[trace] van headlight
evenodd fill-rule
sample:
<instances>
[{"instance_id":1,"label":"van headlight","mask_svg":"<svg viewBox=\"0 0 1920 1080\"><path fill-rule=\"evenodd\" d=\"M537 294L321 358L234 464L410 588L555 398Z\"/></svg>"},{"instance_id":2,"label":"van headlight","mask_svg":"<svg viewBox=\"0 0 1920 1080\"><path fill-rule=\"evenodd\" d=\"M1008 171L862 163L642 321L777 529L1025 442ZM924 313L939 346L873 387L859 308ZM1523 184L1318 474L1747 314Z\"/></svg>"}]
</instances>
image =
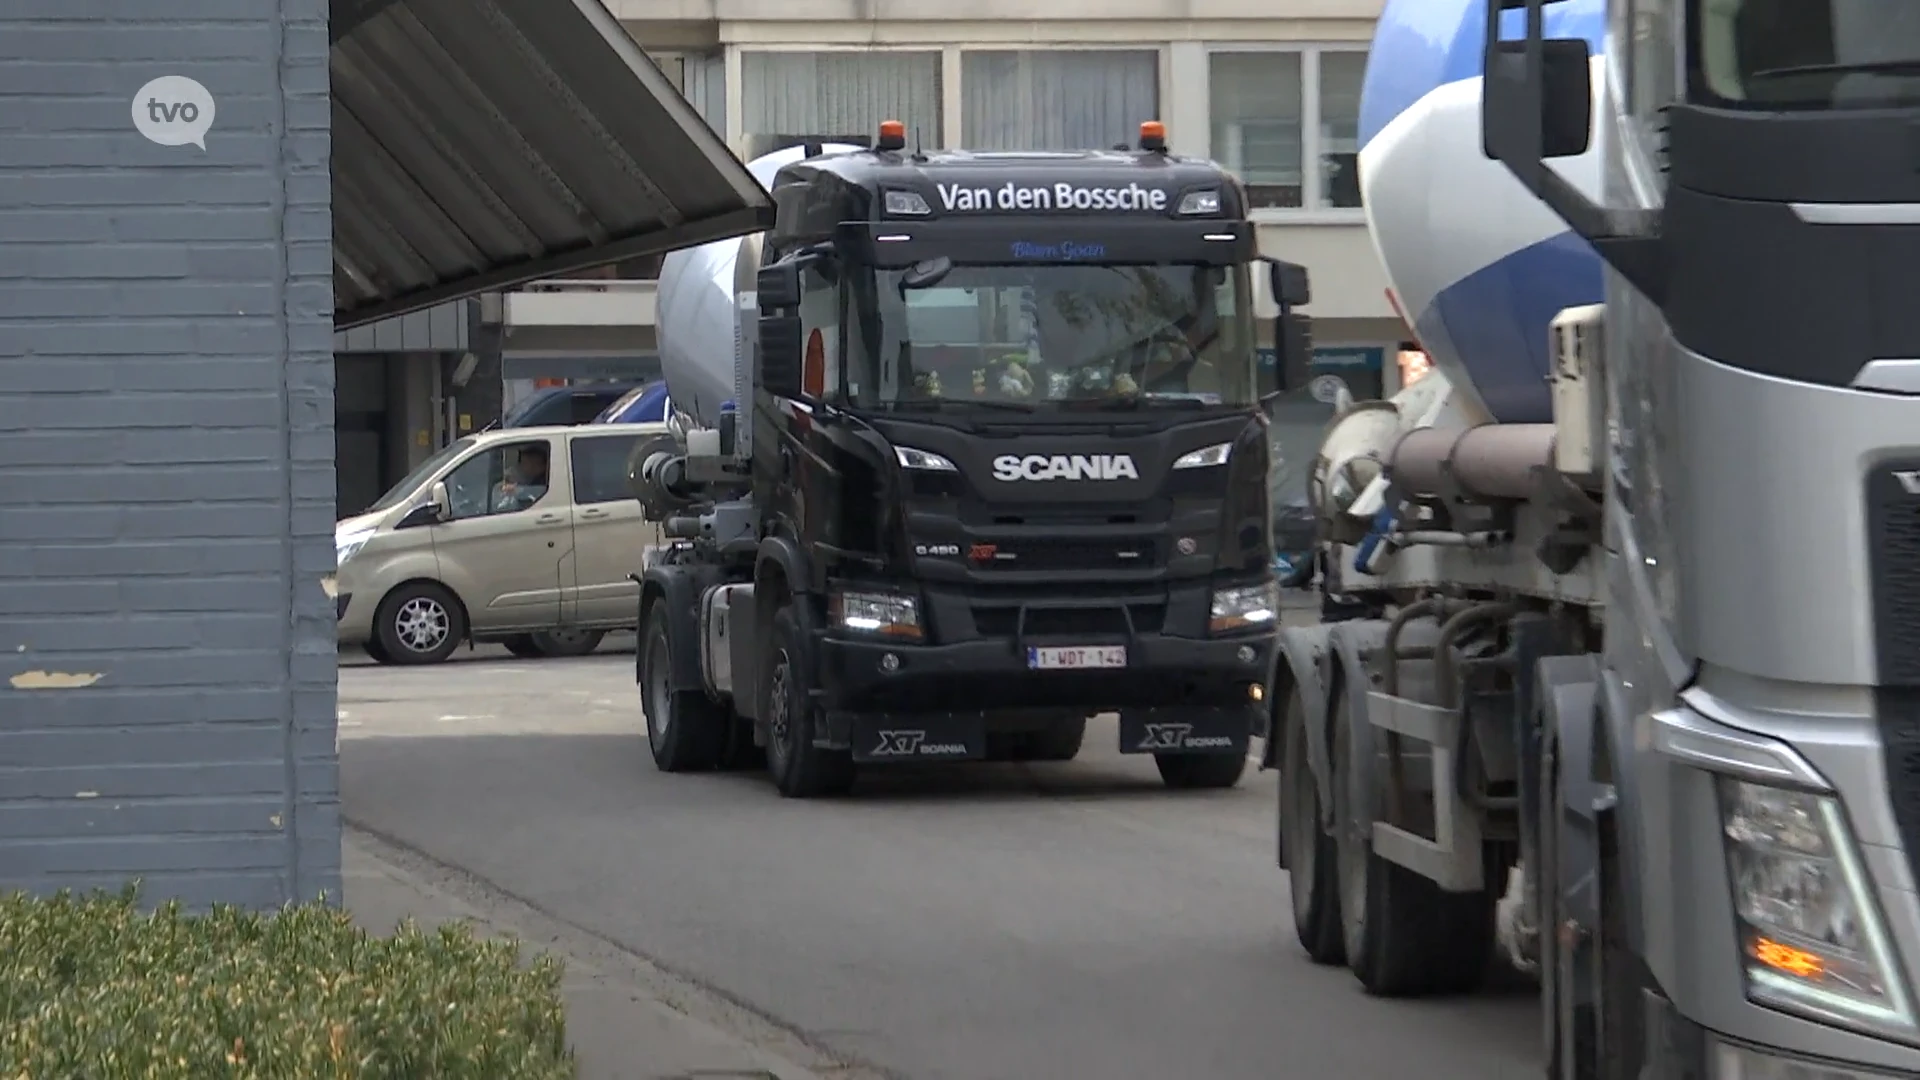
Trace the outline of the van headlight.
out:
<instances>
[{"instance_id":1,"label":"van headlight","mask_svg":"<svg viewBox=\"0 0 1920 1080\"><path fill-rule=\"evenodd\" d=\"M1271 625L1277 620L1279 612L1279 589L1276 581L1268 581L1258 585L1215 590L1212 597L1209 630L1214 633L1229 632Z\"/></svg>"},{"instance_id":2,"label":"van headlight","mask_svg":"<svg viewBox=\"0 0 1920 1080\"><path fill-rule=\"evenodd\" d=\"M832 593L829 597L829 616L834 627L860 633L913 640L919 640L923 635L918 615L917 599L909 596L873 591L848 591Z\"/></svg>"},{"instance_id":3,"label":"van headlight","mask_svg":"<svg viewBox=\"0 0 1920 1080\"><path fill-rule=\"evenodd\" d=\"M336 567L344 566L373 536L373 530L366 530L336 537Z\"/></svg>"},{"instance_id":4,"label":"van headlight","mask_svg":"<svg viewBox=\"0 0 1920 1080\"><path fill-rule=\"evenodd\" d=\"M1838 801L1832 797L1720 777L1718 782L1725 848L1748 998L1756 1003L1867 1032L1911 1034L1915 1023L1904 981L1871 883L1860 860Z\"/></svg>"}]
</instances>

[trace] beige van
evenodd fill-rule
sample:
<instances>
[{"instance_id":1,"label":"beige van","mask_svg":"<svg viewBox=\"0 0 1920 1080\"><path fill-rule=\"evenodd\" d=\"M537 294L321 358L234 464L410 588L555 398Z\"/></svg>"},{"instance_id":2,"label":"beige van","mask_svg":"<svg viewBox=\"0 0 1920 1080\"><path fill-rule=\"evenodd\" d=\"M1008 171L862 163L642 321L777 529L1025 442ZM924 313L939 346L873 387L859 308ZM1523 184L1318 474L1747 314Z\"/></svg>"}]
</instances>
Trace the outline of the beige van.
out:
<instances>
[{"instance_id":1,"label":"beige van","mask_svg":"<svg viewBox=\"0 0 1920 1080\"><path fill-rule=\"evenodd\" d=\"M337 602L339 644L360 646L383 663L416 664L446 660L463 640L498 641L520 656L583 655L597 646L606 631L636 626L638 587L628 576L640 572L647 552L661 543L658 527L646 521L628 486L629 458L639 446L661 438L668 429L659 423L507 428L462 438L432 456L363 513L336 524L337 571L329 584Z\"/></svg>"}]
</instances>

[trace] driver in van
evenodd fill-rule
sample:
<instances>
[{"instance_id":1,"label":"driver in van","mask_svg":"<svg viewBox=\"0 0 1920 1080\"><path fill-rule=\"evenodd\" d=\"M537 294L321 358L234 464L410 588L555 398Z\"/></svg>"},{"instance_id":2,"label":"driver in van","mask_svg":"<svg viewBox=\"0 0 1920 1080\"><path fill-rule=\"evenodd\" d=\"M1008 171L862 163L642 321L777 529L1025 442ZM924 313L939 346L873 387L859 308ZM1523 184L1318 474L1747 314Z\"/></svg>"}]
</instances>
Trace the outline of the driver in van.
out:
<instances>
[{"instance_id":1,"label":"driver in van","mask_svg":"<svg viewBox=\"0 0 1920 1080\"><path fill-rule=\"evenodd\" d=\"M525 445L519 452L513 472L496 485L493 500L493 513L514 512L528 508L545 495L548 485L548 455L544 442Z\"/></svg>"}]
</instances>

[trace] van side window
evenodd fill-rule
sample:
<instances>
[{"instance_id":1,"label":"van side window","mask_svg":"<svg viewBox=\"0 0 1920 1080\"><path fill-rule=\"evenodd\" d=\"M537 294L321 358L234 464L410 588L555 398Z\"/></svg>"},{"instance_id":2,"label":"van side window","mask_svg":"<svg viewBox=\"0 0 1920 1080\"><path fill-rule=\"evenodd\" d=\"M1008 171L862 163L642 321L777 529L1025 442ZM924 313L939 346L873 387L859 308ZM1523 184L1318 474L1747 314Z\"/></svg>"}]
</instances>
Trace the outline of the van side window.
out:
<instances>
[{"instance_id":1,"label":"van side window","mask_svg":"<svg viewBox=\"0 0 1920 1080\"><path fill-rule=\"evenodd\" d=\"M453 520L457 520L523 511L543 501L547 495L551 446L550 440L538 439L500 444L478 453L455 469L446 479Z\"/></svg>"},{"instance_id":2,"label":"van side window","mask_svg":"<svg viewBox=\"0 0 1920 1080\"><path fill-rule=\"evenodd\" d=\"M629 459L643 435L636 433L572 438L570 451L573 497L575 505L587 505L633 499L628 480Z\"/></svg>"}]
</instances>

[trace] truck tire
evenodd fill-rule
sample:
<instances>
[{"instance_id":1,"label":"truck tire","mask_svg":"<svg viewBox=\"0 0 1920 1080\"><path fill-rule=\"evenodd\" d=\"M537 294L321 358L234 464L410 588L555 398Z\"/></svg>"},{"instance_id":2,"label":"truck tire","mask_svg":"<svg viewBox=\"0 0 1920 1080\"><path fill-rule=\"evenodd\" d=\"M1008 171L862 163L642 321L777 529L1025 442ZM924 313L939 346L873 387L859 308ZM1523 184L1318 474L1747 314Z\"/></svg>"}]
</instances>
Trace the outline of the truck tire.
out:
<instances>
[{"instance_id":1,"label":"truck tire","mask_svg":"<svg viewBox=\"0 0 1920 1080\"><path fill-rule=\"evenodd\" d=\"M763 768L767 762L764 748L754 743L754 723L748 718L732 713L729 718L729 738L718 767L725 771L747 771Z\"/></svg>"},{"instance_id":2,"label":"truck tire","mask_svg":"<svg viewBox=\"0 0 1920 1080\"><path fill-rule=\"evenodd\" d=\"M1246 767L1247 757L1244 752L1221 754L1155 754L1155 762L1166 787L1177 790L1222 789L1237 785Z\"/></svg>"},{"instance_id":3,"label":"truck tire","mask_svg":"<svg viewBox=\"0 0 1920 1080\"><path fill-rule=\"evenodd\" d=\"M657 601L649 612L640 645L643 702L649 747L658 770L669 773L705 771L717 765L726 748L730 717L726 708L710 700L703 692L675 690L672 685L672 663L671 640L668 629L669 604Z\"/></svg>"},{"instance_id":4,"label":"truck tire","mask_svg":"<svg viewBox=\"0 0 1920 1080\"><path fill-rule=\"evenodd\" d=\"M856 773L849 751L824 749L813 744L818 714L810 697L803 662L803 643L792 609L784 606L776 613L767 672L766 715L770 729L766 750L769 771L781 796L802 799L845 794L852 788Z\"/></svg>"},{"instance_id":5,"label":"truck tire","mask_svg":"<svg viewBox=\"0 0 1920 1080\"><path fill-rule=\"evenodd\" d=\"M1282 773L1278 787L1280 830L1286 846L1293 917L1297 938L1313 963L1336 964L1345 960L1339 909L1337 860L1333 839L1321 827L1322 809L1308 754L1308 734L1301 688L1295 686L1282 713Z\"/></svg>"},{"instance_id":6,"label":"truck tire","mask_svg":"<svg viewBox=\"0 0 1920 1080\"><path fill-rule=\"evenodd\" d=\"M374 630L377 643L390 662L403 665L417 665L443 662L450 657L466 634L464 609L451 592L434 582L416 581L397 587L383 599L376 613Z\"/></svg>"},{"instance_id":7,"label":"truck tire","mask_svg":"<svg viewBox=\"0 0 1920 1080\"><path fill-rule=\"evenodd\" d=\"M1058 720L1046 728L1029 736L1024 750L1026 759L1039 762L1064 762L1073 760L1081 750L1086 732L1087 718L1083 715L1072 715Z\"/></svg>"},{"instance_id":8,"label":"truck tire","mask_svg":"<svg viewBox=\"0 0 1920 1080\"><path fill-rule=\"evenodd\" d=\"M1371 852L1371 823L1354 819L1355 793L1349 785L1378 783L1376 763L1352 761L1352 727L1361 721L1351 710L1344 686L1336 690L1329 709L1334 725L1333 767L1343 945L1349 966L1369 995L1391 997L1462 993L1475 989L1484 978L1494 946L1496 897L1486 890L1464 894L1444 892L1437 884Z\"/></svg>"}]
</instances>

